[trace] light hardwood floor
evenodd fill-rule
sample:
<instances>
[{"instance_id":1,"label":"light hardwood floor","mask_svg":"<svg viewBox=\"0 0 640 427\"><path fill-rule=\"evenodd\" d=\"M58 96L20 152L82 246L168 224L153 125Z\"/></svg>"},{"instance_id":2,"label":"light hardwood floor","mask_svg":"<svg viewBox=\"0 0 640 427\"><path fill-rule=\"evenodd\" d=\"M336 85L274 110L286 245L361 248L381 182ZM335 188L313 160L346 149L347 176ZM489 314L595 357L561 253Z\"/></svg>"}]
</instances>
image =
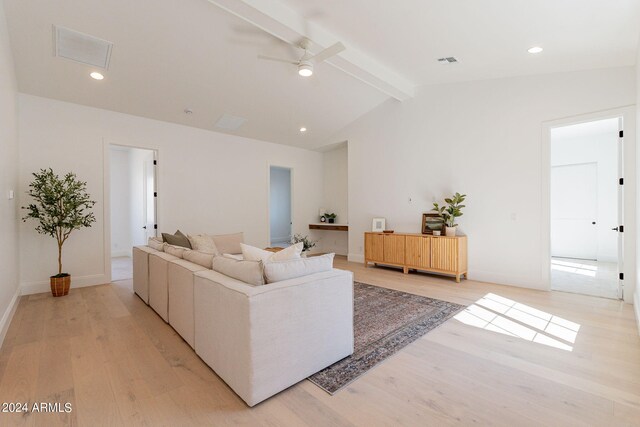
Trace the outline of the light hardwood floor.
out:
<instances>
[{"instance_id":1,"label":"light hardwood floor","mask_svg":"<svg viewBox=\"0 0 640 427\"><path fill-rule=\"evenodd\" d=\"M74 410L69 414L37 414L21 415L0 413L1 425L229 425L388 426L407 425L640 425L640 343L631 306L617 301L556 292L541 292L463 280L459 285L450 280L419 274L406 275L391 269L371 268L337 259L336 266L354 271L356 280L468 305L492 293L487 301L518 302L517 308L535 320L556 316L553 324L579 330L574 338L548 330L572 351L530 341L526 328L515 332L525 339L486 329L523 327L529 323L527 315L502 318L498 303L487 310L496 320L483 329L452 319L399 352L332 397L306 380L253 408L248 408L194 353L183 340L131 291L131 281L72 290L68 297L53 299L48 293L22 297L0 353L0 394L2 402L71 402ZM488 307L486 300L473 307Z\"/></svg>"}]
</instances>

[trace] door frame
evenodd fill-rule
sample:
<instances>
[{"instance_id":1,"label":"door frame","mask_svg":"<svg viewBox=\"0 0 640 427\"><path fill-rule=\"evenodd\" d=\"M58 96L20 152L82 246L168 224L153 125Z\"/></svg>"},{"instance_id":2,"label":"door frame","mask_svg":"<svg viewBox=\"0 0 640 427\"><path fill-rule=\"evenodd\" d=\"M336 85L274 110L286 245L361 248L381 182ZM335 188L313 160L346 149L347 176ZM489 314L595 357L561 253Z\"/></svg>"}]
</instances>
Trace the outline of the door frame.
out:
<instances>
[{"instance_id":1,"label":"door frame","mask_svg":"<svg viewBox=\"0 0 640 427\"><path fill-rule=\"evenodd\" d=\"M624 155L622 167L619 172L624 179L622 208L618 213L626 232L621 236L623 240L623 253L618 255L622 261L624 277L624 302L632 303L635 288L636 270L636 249L635 245L636 229L636 217L635 213L636 201L636 119L635 104L612 109L600 111L543 122L541 132L541 195L540 199L541 213L540 239L541 245L541 281L542 289L551 290L550 208L551 141L551 130L555 128L612 118L622 118L624 126L624 135L622 146L618 148ZM632 237L624 238L625 234Z\"/></svg>"},{"instance_id":2,"label":"door frame","mask_svg":"<svg viewBox=\"0 0 640 427\"><path fill-rule=\"evenodd\" d=\"M295 189L294 168L291 166L286 166L267 162L267 196L266 200L267 208L266 207L267 215L267 245L271 247L271 233L270 212L271 202L270 198L271 194L271 167L286 169L290 170L290 196L291 194L290 202L291 224L290 223L291 231L291 238L295 235L294 231L295 227L294 202L294 187Z\"/></svg>"},{"instance_id":3,"label":"door frame","mask_svg":"<svg viewBox=\"0 0 640 427\"><path fill-rule=\"evenodd\" d=\"M113 141L103 138L103 208L102 212L104 220L103 235L103 256L104 276L107 283L111 283L112 279L111 272L111 219L110 209L111 203L110 173L111 169L110 164L110 146L117 146L148 150L152 150L156 161L155 176L155 190L159 195L160 179L158 168L160 151L157 147L118 142ZM160 229L159 217L158 215L159 209L159 197L156 197L155 209L156 221Z\"/></svg>"}]
</instances>

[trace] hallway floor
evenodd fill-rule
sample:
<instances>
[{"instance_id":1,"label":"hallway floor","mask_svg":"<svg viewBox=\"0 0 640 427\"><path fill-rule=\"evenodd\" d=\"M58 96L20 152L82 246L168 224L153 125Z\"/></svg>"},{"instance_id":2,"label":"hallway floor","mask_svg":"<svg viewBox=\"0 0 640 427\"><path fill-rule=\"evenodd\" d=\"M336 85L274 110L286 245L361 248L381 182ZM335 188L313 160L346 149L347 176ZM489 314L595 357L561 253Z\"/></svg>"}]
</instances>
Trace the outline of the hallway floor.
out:
<instances>
[{"instance_id":1,"label":"hallway floor","mask_svg":"<svg viewBox=\"0 0 640 427\"><path fill-rule=\"evenodd\" d=\"M618 299L618 294L617 263L588 260L552 257L551 262L551 286L552 290L568 292L614 299Z\"/></svg>"},{"instance_id":2,"label":"hallway floor","mask_svg":"<svg viewBox=\"0 0 640 427\"><path fill-rule=\"evenodd\" d=\"M133 275L132 257L113 257L112 260L112 264L111 268L112 272L112 282L123 280L130 279L134 276Z\"/></svg>"}]
</instances>

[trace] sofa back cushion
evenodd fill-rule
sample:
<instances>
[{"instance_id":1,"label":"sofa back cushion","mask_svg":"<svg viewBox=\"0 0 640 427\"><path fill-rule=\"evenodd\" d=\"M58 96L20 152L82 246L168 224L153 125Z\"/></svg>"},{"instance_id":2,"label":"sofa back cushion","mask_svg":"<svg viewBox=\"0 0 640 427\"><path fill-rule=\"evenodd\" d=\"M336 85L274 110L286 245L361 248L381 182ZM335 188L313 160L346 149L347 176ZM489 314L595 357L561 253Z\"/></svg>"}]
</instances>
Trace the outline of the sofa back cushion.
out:
<instances>
[{"instance_id":1,"label":"sofa back cushion","mask_svg":"<svg viewBox=\"0 0 640 427\"><path fill-rule=\"evenodd\" d=\"M212 236L215 244L220 254L238 254L242 253L240 244L244 241L242 232L238 233L222 235L216 235Z\"/></svg>"},{"instance_id":2,"label":"sofa back cushion","mask_svg":"<svg viewBox=\"0 0 640 427\"><path fill-rule=\"evenodd\" d=\"M333 266L334 253L324 255L283 261L277 261L269 262L264 265L264 274L267 283L273 283L317 273L331 270Z\"/></svg>"},{"instance_id":3,"label":"sofa back cushion","mask_svg":"<svg viewBox=\"0 0 640 427\"><path fill-rule=\"evenodd\" d=\"M215 255L208 253L195 250L187 251L185 250L183 254L183 259L199 265L204 267L208 269L212 269L212 262Z\"/></svg>"},{"instance_id":4,"label":"sofa back cushion","mask_svg":"<svg viewBox=\"0 0 640 427\"><path fill-rule=\"evenodd\" d=\"M272 252L241 243L242 254L245 260L251 260L256 261L261 260L265 263L273 261L283 261L293 259L299 259L303 248L303 243L301 242L290 246L277 252Z\"/></svg>"},{"instance_id":5,"label":"sofa back cushion","mask_svg":"<svg viewBox=\"0 0 640 427\"><path fill-rule=\"evenodd\" d=\"M164 252L179 258L183 258L183 255L185 251L189 251L190 250L181 246L177 246L166 243L164 245Z\"/></svg>"},{"instance_id":6,"label":"sofa back cushion","mask_svg":"<svg viewBox=\"0 0 640 427\"><path fill-rule=\"evenodd\" d=\"M155 237L149 237L148 242L148 246L153 249L160 251L164 251L164 245L163 241L159 238Z\"/></svg>"},{"instance_id":7,"label":"sofa back cushion","mask_svg":"<svg viewBox=\"0 0 640 427\"><path fill-rule=\"evenodd\" d=\"M213 259L212 265L213 270L220 273L251 285L257 286L265 284L264 275L264 267L262 261L240 261L223 256L218 256Z\"/></svg>"},{"instance_id":8,"label":"sofa back cushion","mask_svg":"<svg viewBox=\"0 0 640 427\"><path fill-rule=\"evenodd\" d=\"M199 235L187 235L190 242L192 249L198 251L215 255L219 255L220 253L214 241L212 236L204 234Z\"/></svg>"},{"instance_id":9,"label":"sofa back cushion","mask_svg":"<svg viewBox=\"0 0 640 427\"><path fill-rule=\"evenodd\" d=\"M162 233L162 237L164 242L175 246L179 246L191 249L191 245L187 236L183 234L180 230L176 230L175 234Z\"/></svg>"}]
</instances>

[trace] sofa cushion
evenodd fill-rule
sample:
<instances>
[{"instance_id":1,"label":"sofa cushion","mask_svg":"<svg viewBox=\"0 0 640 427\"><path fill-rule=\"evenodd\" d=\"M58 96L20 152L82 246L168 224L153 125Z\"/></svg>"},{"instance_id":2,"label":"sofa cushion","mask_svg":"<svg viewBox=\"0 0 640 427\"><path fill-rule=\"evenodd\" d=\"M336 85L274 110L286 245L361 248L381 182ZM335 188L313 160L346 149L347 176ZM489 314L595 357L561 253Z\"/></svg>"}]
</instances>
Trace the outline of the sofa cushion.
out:
<instances>
[{"instance_id":1,"label":"sofa cushion","mask_svg":"<svg viewBox=\"0 0 640 427\"><path fill-rule=\"evenodd\" d=\"M179 246L191 249L191 245L187 236L183 234L180 230L176 230L175 234L162 233L162 237L164 242L175 246Z\"/></svg>"},{"instance_id":2,"label":"sofa cushion","mask_svg":"<svg viewBox=\"0 0 640 427\"><path fill-rule=\"evenodd\" d=\"M219 255L220 254L214 241L212 236L204 234L199 235L187 235L190 242L192 249L198 251L215 255Z\"/></svg>"},{"instance_id":3,"label":"sofa cushion","mask_svg":"<svg viewBox=\"0 0 640 427\"><path fill-rule=\"evenodd\" d=\"M334 253L324 255L283 261L277 261L269 262L264 265L264 273L267 283L273 283L317 273L331 270L333 266Z\"/></svg>"},{"instance_id":4,"label":"sofa cushion","mask_svg":"<svg viewBox=\"0 0 640 427\"><path fill-rule=\"evenodd\" d=\"M303 248L303 243L301 242L290 246L277 252L273 252L265 250L245 244L241 244L242 254L245 260L251 260L255 261L262 260L263 262L282 261L293 259L299 259Z\"/></svg>"},{"instance_id":5,"label":"sofa cushion","mask_svg":"<svg viewBox=\"0 0 640 427\"><path fill-rule=\"evenodd\" d=\"M251 285L257 286L265 284L264 275L264 266L262 261L239 261L223 256L214 257L212 264L213 270L220 273Z\"/></svg>"},{"instance_id":6,"label":"sofa cushion","mask_svg":"<svg viewBox=\"0 0 640 427\"><path fill-rule=\"evenodd\" d=\"M163 251L164 247L164 243L163 243L162 239L155 237L149 237L148 242L148 246L153 249L160 251Z\"/></svg>"},{"instance_id":7,"label":"sofa cushion","mask_svg":"<svg viewBox=\"0 0 640 427\"><path fill-rule=\"evenodd\" d=\"M212 236L215 244L220 254L239 254L242 252L240 244L244 241L242 232L239 233L222 235L216 235Z\"/></svg>"},{"instance_id":8,"label":"sofa cushion","mask_svg":"<svg viewBox=\"0 0 640 427\"><path fill-rule=\"evenodd\" d=\"M166 243L164 245L164 252L168 254L172 255L178 258L183 258L184 253L185 251L189 251L190 250L186 248L181 246L177 246Z\"/></svg>"},{"instance_id":9,"label":"sofa cushion","mask_svg":"<svg viewBox=\"0 0 640 427\"><path fill-rule=\"evenodd\" d=\"M183 254L183 258L188 261L199 265L208 269L212 269L212 263L214 256L213 254L199 251L197 250L193 250L189 251L185 250Z\"/></svg>"}]
</instances>

